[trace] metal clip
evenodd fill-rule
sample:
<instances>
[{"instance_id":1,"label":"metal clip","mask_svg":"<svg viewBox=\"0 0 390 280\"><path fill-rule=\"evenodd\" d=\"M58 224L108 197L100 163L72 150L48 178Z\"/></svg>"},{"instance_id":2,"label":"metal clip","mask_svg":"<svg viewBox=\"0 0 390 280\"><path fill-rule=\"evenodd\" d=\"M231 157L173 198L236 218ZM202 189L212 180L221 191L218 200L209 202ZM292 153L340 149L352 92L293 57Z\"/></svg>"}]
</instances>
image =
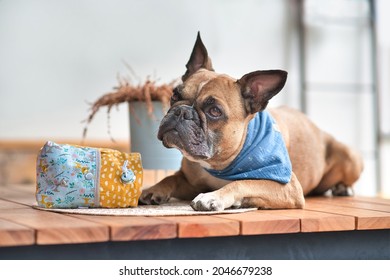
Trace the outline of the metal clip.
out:
<instances>
[{"instance_id":1,"label":"metal clip","mask_svg":"<svg viewBox=\"0 0 390 280\"><path fill-rule=\"evenodd\" d=\"M136 177L133 171L132 170L127 168L128 161L126 159L122 167L122 172L121 179L122 183L127 184L133 183L135 181Z\"/></svg>"}]
</instances>

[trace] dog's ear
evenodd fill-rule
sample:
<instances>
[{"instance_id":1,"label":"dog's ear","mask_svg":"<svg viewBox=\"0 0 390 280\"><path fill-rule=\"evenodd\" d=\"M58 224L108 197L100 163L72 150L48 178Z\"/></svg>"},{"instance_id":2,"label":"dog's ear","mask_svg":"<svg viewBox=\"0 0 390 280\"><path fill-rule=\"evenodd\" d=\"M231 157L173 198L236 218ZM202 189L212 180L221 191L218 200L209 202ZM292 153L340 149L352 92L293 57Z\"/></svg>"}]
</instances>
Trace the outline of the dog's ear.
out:
<instances>
[{"instance_id":1,"label":"dog's ear","mask_svg":"<svg viewBox=\"0 0 390 280\"><path fill-rule=\"evenodd\" d=\"M202 68L204 68L211 71L215 71L212 67L211 59L208 57L208 53L206 48L203 43L200 36L200 32L198 32L196 41L194 46L189 60L187 64L186 65L187 70L183 76L182 75L182 80L183 82L190 76L197 71Z\"/></svg>"},{"instance_id":2,"label":"dog's ear","mask_svg":"<svg viewBox=\"0 0 390 280\"><path fill-rule=\"evenodd\" d=\"M249 73L245 75L240 79L237 82L240 87L241 93L245 101L245 106L249 115L265 109L270 99L274 96L284 87L287 77L287 72L280 70L269 70L267 71L257 71Z\"/></svg>"}]
</instances>

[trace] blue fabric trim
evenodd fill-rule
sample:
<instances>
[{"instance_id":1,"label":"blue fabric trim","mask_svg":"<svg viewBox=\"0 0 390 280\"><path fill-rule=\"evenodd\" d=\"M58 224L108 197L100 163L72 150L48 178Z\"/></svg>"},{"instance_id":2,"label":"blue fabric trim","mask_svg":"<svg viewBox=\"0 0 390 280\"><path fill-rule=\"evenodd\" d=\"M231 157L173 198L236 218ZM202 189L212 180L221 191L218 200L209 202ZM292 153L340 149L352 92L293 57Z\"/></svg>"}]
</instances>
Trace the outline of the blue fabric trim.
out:
<instances>
[{"instance_id":1,"label":"blue fabric trim","mask_svg":"<svg viewBox=\"0 0 390 280\"><path fill-rule=\"evenodd\" d=\"M222 170L205 169L212 175L218 178L229 180L260 179L273 180L285 184L290 181L292 172L292 167L286 146L281 133L277 128L275 121L268 112L263 111L256 114L254 118L249 122L247 134L243 148L239 154L228 167Z\"/></svg>"}]
</instances>

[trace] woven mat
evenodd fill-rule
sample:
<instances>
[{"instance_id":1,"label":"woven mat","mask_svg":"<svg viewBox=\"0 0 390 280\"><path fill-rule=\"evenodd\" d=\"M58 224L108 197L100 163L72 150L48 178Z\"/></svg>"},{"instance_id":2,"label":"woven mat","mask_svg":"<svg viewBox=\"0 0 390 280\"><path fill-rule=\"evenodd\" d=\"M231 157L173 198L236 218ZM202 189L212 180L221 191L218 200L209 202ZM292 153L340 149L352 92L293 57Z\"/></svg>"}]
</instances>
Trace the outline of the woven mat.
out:
<instances>
[{"instance_id":1,"label":"woven mat","mask_svg":"<svg viewBox=\"0 0 390 280\"><path fill-rule=\"evenodd\" d=\"M239 213L257 210L257 208L226 209L221 211L194 211L189 204L189 201L175 201L160 205L140 205L134 208L114 208L110 209L106 208L89 208L67 209L50 209L44 208L37 206L32 206L36 209L47 211L71 214L96 215L121 216L178 216L201 215L228 214L235 213Z\"/></svg>"}]
</instances>

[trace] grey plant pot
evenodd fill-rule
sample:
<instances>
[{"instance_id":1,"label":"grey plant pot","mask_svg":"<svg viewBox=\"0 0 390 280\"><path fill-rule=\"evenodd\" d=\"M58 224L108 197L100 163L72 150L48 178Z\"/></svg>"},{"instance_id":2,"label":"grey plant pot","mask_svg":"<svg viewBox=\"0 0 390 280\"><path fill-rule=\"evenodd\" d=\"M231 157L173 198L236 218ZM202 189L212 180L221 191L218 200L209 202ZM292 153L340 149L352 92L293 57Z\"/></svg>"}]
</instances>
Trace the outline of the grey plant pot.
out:
<instances>
[{"instance_id":1,"label":"grey plant pot","mask_svg":"<svg viewBox=\"0 0 390 280\"><path fill-rule=\"evenodd\" d=\"M147 112L147 108L145 102L131 102L129 109L130 125L130 132L131 152L138 152L141 154L143 169L179 170L182 158L182 154L176 149L169 149L163 146L163 144L157 138L157 134L160 122L165 114L162 103L158 101L153 101L153 118L150 117Z\"/></svg>"}]
</instances>

